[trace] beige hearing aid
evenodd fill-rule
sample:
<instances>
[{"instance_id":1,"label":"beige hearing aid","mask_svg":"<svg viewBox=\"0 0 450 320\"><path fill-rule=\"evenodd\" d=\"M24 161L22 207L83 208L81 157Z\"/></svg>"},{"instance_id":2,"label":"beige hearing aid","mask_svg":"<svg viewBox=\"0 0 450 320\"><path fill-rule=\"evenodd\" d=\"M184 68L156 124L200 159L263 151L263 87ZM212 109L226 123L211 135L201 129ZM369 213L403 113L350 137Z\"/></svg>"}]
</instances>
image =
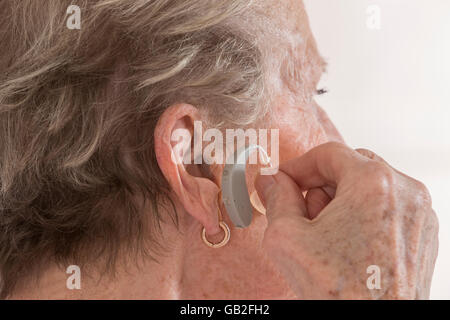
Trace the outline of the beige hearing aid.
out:
<instances>
[{"instance_id":1,"label":"beige hearing aid","mask_svg":"<svg viewBox=\"0 0 450 320\"><path fill-rule=\"evenodd\" d=\"M234 154L232 159L227 159L225 167L222 176L222 197L224 205L232 222L236 227L243 228L248 227L251 222L253 213L252 206L252 202L255 209L265 215L265 210L256 192L253 192L250 199L247 188L245 171L246 169L246 163L252 151L259 150L263 163L271 165L270 159L263 147L256 145L251 145L246 148L244 148Z\"/></svg>"}]
</instances>

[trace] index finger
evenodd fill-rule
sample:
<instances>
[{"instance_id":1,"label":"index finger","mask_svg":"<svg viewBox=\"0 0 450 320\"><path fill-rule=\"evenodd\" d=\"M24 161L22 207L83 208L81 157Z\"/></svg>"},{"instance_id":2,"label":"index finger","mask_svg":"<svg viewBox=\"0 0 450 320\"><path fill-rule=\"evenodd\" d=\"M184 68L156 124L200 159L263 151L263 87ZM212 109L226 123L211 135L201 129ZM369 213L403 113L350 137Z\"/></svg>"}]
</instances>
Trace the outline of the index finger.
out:
<instances>
[{"instance_id":1,"label":"index finger","mask_svg":"<svg viewBox=\"0 0 450 320\"><path fill-rule=\"evenodd\" d=\"M279 169L290 176L304 190L319 187L326 185L337 186L344 177L364 161L363 157L354 150L343 144L335 142L330 142L318 146L312 149L300 157L287 161L280 165Z\"/></svg>"}]
</instances>

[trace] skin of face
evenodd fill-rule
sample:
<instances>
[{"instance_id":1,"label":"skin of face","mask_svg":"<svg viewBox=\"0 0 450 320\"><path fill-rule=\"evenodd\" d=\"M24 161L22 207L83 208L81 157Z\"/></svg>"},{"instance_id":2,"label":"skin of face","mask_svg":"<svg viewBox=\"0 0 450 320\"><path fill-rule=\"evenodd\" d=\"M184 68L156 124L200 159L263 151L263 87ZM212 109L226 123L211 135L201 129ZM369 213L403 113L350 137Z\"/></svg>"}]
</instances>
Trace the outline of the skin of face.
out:
<instances>
[{"instance_id":1,"label":"skin of face","mask_svg":"<svg viewBox=\"0 0 450 320\"><path fill-rule=\"evenodd\" d=\"M29 283L26 289L18 291L12 298L20 298L123 299L299 299L292 291L290 286L274 267L261 249L261 244L267 224L266 217L254 211L252 224L246 229L234 228L222 204L220 205L224 220L231 228L231 240L227 245L219 249L208 248L201 240L200 235L203 225L208 225L209 239L214 242L222 238L223 234L218 227L216 212L212 209L208 218L187 213L182 201L176 203L180 218L180 231L169 223L163 225L163 235L160 239L166 247L165 253L158 257L158 263L144 259L137 265L127 263L125 257L114 278L107 276L99 277L100 273L93 268L83 272L82 290L67 290L66 285L67 273L60 267L54 266L42 275L38 283ZM286 37L286 46L291 62L290 69L298 69L297 74L308 76L296 81L290 79L291 74L280 69L272 77L277 87L271 108L270 128L279 128L280 163L299 156L314 147L331 140L343 141L338 132L323 110L314 102L314 94L323 69L323 62L319 54L312 34L302 1L272 1L272 9L268 18L274 20ZM250 194L255 190L252 184L259 168L251 168L246 174ZM206 184L202 194L217 194L218 190L214 184ZM216 182L220 182L220 167L212 171ZM161 163L170 162L169 156L161 155ZM168 117L174 118L177 111Z\"/></svg>"}]
</instances>

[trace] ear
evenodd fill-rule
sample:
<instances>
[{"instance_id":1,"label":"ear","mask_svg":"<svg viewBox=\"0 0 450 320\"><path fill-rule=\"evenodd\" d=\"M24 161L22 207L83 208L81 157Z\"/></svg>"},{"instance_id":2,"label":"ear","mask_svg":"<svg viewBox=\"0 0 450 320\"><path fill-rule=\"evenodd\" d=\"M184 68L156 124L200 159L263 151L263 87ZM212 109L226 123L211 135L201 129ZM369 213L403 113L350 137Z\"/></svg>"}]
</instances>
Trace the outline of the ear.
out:
<instances>
[{"instance_id":1,"label":"ear","mask_svg":"<svg viewBox=\"0 0 450 320\"><path fill-rule=\"evenodd\" d=\"M155 151L158 164L163 174L185 210L189 214L201 224L204 226L208 235L214 235L220 232L218 213L218 195L220 190L218 186L208 178L204 177L199 165L195 165L191 155L196 147L192 147L195 139L202 147L202 137L194 139L194 122L201 120L199 110L188 104L177 104L166 109L160 118L156 126L154 134L155 144Z\"/></svg>"}]
</instances>

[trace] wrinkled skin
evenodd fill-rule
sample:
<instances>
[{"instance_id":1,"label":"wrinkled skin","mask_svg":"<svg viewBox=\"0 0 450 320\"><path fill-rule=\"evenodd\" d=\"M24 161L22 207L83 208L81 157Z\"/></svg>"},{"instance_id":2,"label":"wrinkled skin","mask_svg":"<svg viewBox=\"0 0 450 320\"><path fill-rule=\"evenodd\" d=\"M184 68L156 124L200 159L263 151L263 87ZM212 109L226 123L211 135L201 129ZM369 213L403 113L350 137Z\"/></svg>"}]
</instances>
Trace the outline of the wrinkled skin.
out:
<instances>
[{"instance_id":1,"label":"wrinkled skin","mask_svg":"<svg viewBox=\"0 0 450 320\"><path fill-rule=\"evenodd\" d=\"M275 179L282 179L279 189L273 189L266 199L268 208L267 217L255 211L251 226L245 229L234 228L223 205L219 204L224 220L231 227L231 241L220 249L209 248L201 241L200 232L204 226L211 242L220 241L223 236L218 224L217 204L222 166L210 168L214 177L199 178L189 174L185 168L174 166L171 160L172 145L170 139L171 128L182 127L185 122L178 119L198 119L194 107L182 104L168 109L160 120L156 134L155 148L159 165L170 185L179 218L179 230L170 222L162 224L164 254L158 257L158 263L144 258L138 267L133 264L127 255L123 255L124 266L119 266L114 279L96 272L94 267L82 270L82 290L67 290L65 266L55 266L46 271L39 279L38 283L29 283L22 290L18 290L11 298L130 299L271 299L342 298L427 298L437 248L436 239L437 222L432 212L429 199L421 184L375 161L369 160L344 147L328 146L317 159L334 167L335 160L342 160L346 169L351 168L344 180L334 183L332 179L319 184L304 185L303 178L296 179L298 174L318 175L301 156L318 146L329 141L342 141L341 137L325 113L314 101L313 96L322 71L322 63L301 1L271 1L272 8L266 12L291 37L302 36L303 42L285 46L273 46L272 40L266 40L274 51L291 52L299 63L295 66L299 74L307 74L299 87L292 85L288 76L283 76L273 101L270 128L280 129L280 162L287 162ZM382 290L369 291L365 286L368 275L365 269L373 263L381 267ZM253 182L258 171L253 168L247 172L250 192L254 190ZM300 193L304 189L310 189L305 202L301 202ZM277 80L281 75L273 74L272 78ZM334 191L337 185L337 194L333 201Z\"/></svg>"},{"instance_id":2,"label":"wrinkled skin","mask_svg":"<svg viewBox=\"0 0 450 320\"><path fill-rule=\"evenodd\" d=\"M263 246L272 260L286 277L299 297L307 299L369 299L373 298L392 299L425 299L429 297L430 285L438 248L438 228L437 217L431 207L431 198L423 184L393 169L378 156L367 150L353 150L339 143L328 143L315 148L303 156L282 164L276 176L260 176L257 180L257 190L266 206L269 223L263 242ZM380 267L380 288L368 290L366 279L370 276L365 272L371 264ZM314 190L305 200L301 195L302 190Z\"/></svg>"}]
</instances>

